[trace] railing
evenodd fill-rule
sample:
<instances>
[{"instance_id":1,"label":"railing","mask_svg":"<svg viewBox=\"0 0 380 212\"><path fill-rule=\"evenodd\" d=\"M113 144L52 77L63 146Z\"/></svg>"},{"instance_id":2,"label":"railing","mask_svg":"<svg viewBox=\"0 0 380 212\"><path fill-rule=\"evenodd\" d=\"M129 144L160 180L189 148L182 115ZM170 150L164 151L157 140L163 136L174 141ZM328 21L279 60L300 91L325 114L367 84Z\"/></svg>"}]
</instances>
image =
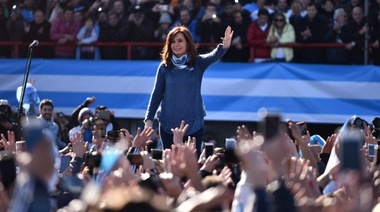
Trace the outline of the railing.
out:
<instances>
[{"instance_id":1,"label":"railing","mask_svg":"<svg viewBox=\"0 0 380 212\"><path fill-rule=\"evenodd\" d=\"M90 46L105 47L126 47L126 59L131 61L132 55L132 47L163 47L164 43L160 42L121 42L123 43L117 42L97 42L95 43L89 44ZM345 48L346 44L342 43L289 43L285 44L279 44L276 46L280 47L303 48ZM5 42L0 42L0 47L5 46L9 46L13 47L13 57L18 59L19 55L20 47L24 47L29 45L29 43L19 42ZM263 44L259 45L245 45L250 48L250 54L249 61L253 61L255 57L254 52L254 47L271 47L271 44ZM55 42L39 42L39 46L63 46L58 44ZM198 47L212 47L217 45L217 43L198 43ZM66 46L87 46L85 45L79 45L76 43L67 43L63 45ZM372 45L369 46L372 48Z\"/></svg>"}]
</instances>

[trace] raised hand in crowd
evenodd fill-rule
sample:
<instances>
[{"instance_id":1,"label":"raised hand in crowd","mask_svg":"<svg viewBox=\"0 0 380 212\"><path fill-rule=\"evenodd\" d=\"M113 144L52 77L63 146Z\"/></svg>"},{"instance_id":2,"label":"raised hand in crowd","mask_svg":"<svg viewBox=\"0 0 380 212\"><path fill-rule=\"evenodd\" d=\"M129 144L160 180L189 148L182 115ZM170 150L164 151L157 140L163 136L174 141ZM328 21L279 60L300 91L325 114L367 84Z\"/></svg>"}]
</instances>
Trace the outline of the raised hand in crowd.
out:
<instances>
[{"instance_id":1,"label":"raised hand in crowd","mask_svg":"<svg viewBox=\"0 0 380 212\"><path fill-rule=\"evenodd\" d=\"M302 197L306 197L314 199L318 198L321 194L319 190L317 181L316 180L316 170L309 165L310 161L300 158L291 157L284 160L283 163L284 176L288 189L294 193L292 194L296 197L295 201L299 201ZM297 189L297 191L292 188L300 187L303 189Z\"/></svg>"},{"instance_id":2,"label":"raised hand in crowd","mask_svg":"<svg viewBox=\"0 0 380 212\"><path fill-rule=\"evenodd\" d=\"M189 127L189 126L187 123L185 126L185 121L182 120L179 129L177 126L175 129L171 129L171 130L173 133L173 141L174 145L182 146L183 144L183 138L186 132Z\"/></svg>"},{"instance_id":3,"label":"raised hand in crowd","mask_svg":"<svg viewBox=\"0 0 380 212\"><path fill-rule=\"evenodd\" d=\"M0 211L7 211L10 204L10 198L6 190L1 182L0 183Z\"/></svg>"},{"instance_id":4,"label":"raised hand in crowd","mask_svg":"<svg viewBox=\"0 0 380 212\"><path fill-rule=\"evenodd\" d=\"M255 145L253 140L242 140L236 144L235 151L241 162L243 170L245 171L247 175L251 180L254 189L261 189L266 187L269 171L269 167L267 163L264 159L263 153L259 151L259 147Z\"/></svg>"},{"instance_id":5,"label":"raised hand in crowd","mask_svg":"<svg viewBox=\"0 0 380 212\"><path fill-rule=\"evenodd\" d=\"M244 140L250 140L254 139L255 135L256 137L256 132L254 132L251 134L248 129L245 125L241 125L243 126L238 126L237 129L236 134L237 132L237 139L239 140L243 139Z\"/></svg>"},{"instance_id":6,"label":"raised hand in crowd","mask_svg":"<svg viewBox=\"0 0 380 212\"><path fill-rule=\"evenodd\" d=\"M7 131L8 141L3 134L1 134L1 138L0 142L4 148L4 150L8 153L6 154L12 155L16 153L16 146L15 133L12 131Z\"/></svg>"},{"instance_id":7,"label":"raised hand in crowd","mask_svg":"<svg viewBox=\"0 0 380 212\"><path fill-rule=\"evenodd\" d=\"M138 128L132 144L134 144L132 145L141 149L144 149L148 144L152 142L150 139L149 141L149 139L154 132L154 130L150 127L148 128L144 128L143 132L142 130L141 132L141 128Z\"/></svg>"},{"instance_id":8,"label":"raised hand in crowd","mask_svg":"<svg viewBox=\"0 0 380 212\"><path fill-rule=\"evenodd\" d=\"M321 153L331 154L331 152L334 146L337 136L337 134L333 134L327 138L326 141L321 150Z\"/></svg>"},{"instance_id":9,"label":"raised hand in crowd","mask_svg":"<svg viewBox=\"0 0 380 212\"><path fill-rule=\"evenodd\" d=\"M88 148L88 142L86 142L83 140L83 136L82 132L78 131L70 139L72 145L72 149L76 157L80 157L83 158L83 157L86 152Z\"/></svg>"}]
</instances>

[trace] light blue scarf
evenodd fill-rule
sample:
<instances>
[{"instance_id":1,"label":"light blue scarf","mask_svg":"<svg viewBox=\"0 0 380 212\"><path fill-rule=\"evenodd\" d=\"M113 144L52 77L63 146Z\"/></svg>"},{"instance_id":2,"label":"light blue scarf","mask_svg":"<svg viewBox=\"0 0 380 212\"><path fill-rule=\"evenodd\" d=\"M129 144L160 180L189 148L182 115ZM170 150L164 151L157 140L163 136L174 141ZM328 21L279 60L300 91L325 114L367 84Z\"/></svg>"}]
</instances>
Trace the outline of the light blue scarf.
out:
<instances>
[{"instance_id":1,"label":"light blue scarf","mask_svg":"<svg viewBox=\"0 0 380 212\"><path fill-rule=\"evenodd\" d=\"M178 57L173 54L172 57L172 61L174 68L178 69L182 69L187 67L187 64L186 64L188 61L188 55L186 54L180 57Z\"/></svg>"}]
</instances>

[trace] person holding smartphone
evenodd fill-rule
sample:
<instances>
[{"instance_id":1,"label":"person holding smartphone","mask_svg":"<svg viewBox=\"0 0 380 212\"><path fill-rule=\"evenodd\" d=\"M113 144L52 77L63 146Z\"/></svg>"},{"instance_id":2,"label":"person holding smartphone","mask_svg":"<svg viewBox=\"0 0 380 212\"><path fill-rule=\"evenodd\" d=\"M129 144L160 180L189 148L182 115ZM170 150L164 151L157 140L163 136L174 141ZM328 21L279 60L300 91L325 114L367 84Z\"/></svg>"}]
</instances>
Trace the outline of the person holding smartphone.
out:
<instances>
[{"instance_id":1,"label":"person holding smartphone","mask_svg":"<svg viewBox=\"0 0 380 212\"><path fill-rule=\"evenodd\" d=\"M204 116L206 115L201 94L201 84L204 73L209 66L219 60L226 52L230 46L233 33L232 29L228 26L222 39L222 44L219 44L212 52L202 55L197 55L196 45L193 40L190 32L185 26L177 26L170 31L168 35L161 55L162 61L157 70L155 82L145 117L145 127L152 127L152 123L156 113L158 110L159 128L160 135L164 148L169 148L173 142L173 136L172 129L181 125L182 120L189 125L185 136L195 137L198 155L200 154L204 131Z\"/></svg>"}]
</instances>

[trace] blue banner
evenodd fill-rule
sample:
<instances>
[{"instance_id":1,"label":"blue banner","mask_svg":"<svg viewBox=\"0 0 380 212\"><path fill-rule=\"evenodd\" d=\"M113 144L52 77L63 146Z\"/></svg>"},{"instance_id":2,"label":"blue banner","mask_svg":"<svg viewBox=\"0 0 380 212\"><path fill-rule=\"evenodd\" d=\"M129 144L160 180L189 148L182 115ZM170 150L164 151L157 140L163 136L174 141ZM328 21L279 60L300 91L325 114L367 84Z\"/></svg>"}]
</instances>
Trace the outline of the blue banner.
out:
<instances>
[{"instance_id":1,"label":"blue banner","mask_svg":"<svg viewBox=\"0 0 380 212\"><path fill-rule=\"evenodd\" d=\"M218 63L213 65L206 71L202 86L202 92L207 113L206 120L233 121L258 121L257 111L260 107L267 107L280 109L283 113L283 119L288 118L316 123L342 123L349 117L355 114L369 121L376 116L380 116L380 67L370 66L306 65L302 64L282 63L245 64L241 63ZM34 86L37 88L40 99L52 99L55 106L55 111L61 111L68 114L88 97L95 96L96 100L93 106L105 105L115 112L116 117L133 118L144 118L159 61L108 61L64 60L33 60L29 78L35 80ZM0 60L0 98L9 100L13 108L17 108L16 90L22 83L26 60Z\"/></svg>"}]
</instances>

